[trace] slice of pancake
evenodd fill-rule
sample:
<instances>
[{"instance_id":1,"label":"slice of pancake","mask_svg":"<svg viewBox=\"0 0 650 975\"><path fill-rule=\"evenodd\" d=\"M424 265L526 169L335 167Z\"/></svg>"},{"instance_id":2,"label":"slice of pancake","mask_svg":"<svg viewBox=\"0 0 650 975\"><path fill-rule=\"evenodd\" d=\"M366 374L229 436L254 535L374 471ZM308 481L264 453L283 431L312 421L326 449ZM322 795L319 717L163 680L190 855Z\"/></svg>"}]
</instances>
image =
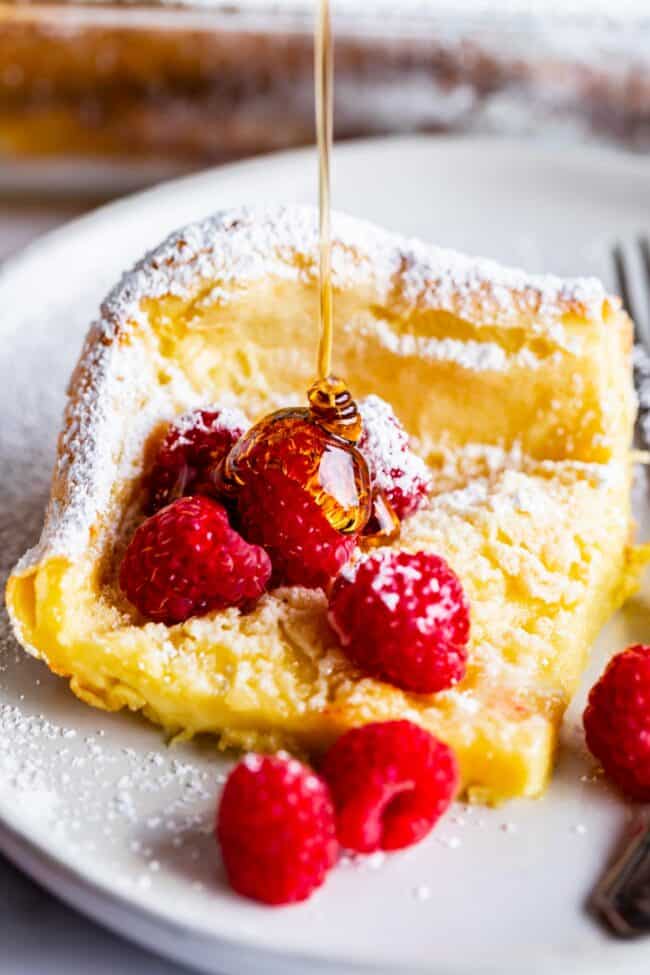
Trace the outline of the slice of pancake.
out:
<instances>
[{"instance_id":1,"label":"slice of pancake","mask_svg":"<svg viewBox=\"0 0 650 975\"><path fill-rule=\"evenodd\" d=\"M225 212L175 234L125 276L103 305L72 377L43 535L9 577L7 600L17 639L68 681L75 694L98 708L139 710L174 735L214 732L225 745L322 749L348 725L408 715L455 747L469 796L490 803L514 795L538 796L549 777L560 722L599 627L635 587L641 558L631 549L630 448L634 411L630 364L631 322L597 281L532 276L405 239L343 216L334 219L335 371L346 378L355 396L376 393L391 403L433 472L430 503L404 523L399 547L432 550L446 558L462 579L471 603L472 636L467 677L452 690L430 696L410 695L362 675L348 663L327 623L325 594L293 587L269 593L247 615L231 608L170 627L143 621L124 600L115 581L120 554L142 512L143 476L168 421L189 408L210 403L237 404L253 420L284 403L301 401L311 380L317 340L317 219L314 211L294 209Z\"/></svg>"}]
</instances>

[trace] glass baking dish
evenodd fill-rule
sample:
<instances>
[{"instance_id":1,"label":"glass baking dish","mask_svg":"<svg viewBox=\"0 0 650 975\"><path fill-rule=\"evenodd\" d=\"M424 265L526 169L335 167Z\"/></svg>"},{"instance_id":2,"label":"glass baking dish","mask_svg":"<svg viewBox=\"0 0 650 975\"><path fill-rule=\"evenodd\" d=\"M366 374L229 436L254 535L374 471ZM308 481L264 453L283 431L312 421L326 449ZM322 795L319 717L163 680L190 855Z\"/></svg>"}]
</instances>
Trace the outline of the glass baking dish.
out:
<instances>
[{"instance_id":1,"label":"glass baking dish","mask_svg":"<svg viewBox=\"0 0 650 975\"><path fill-rule=\"evenodd\" d=\"M202 4L65 2L27 3L0 1L0 182L38 171L53 179L62 164L94 162L97 171L120 167L141 182L158 174L313 141L312 34L315 0L235 0ZM620 3L613 15L600 0L571 5L554 0L491 0L445 0L428 3L418 0L334 0L336 39L336 129L338 138L402 131L482 131L540 133L567 138L604 137L643 149L650 143L650 20L639 2Z\"/></svg>"}]
</instances>

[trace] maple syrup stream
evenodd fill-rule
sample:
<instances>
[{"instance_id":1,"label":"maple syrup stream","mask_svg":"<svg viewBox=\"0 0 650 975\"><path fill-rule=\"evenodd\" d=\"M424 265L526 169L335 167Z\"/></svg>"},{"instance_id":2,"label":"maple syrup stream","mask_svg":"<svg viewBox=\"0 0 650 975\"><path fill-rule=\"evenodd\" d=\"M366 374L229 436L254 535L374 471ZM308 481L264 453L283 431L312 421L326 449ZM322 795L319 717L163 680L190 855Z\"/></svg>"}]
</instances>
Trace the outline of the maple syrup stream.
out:
<instances>
[{"instance_id":1,"label":"maple syrup stream","mask_svg":"<svg viewBox=\"0 0 650 975\"><path fill-rule=\"evenodd\" d=\"M319 0L315 42L315 82L316 116L319 168L319 222L320 244L320 341L318 355L318 379L323 380L329 378L331 371L333 332L332 284L331 279L330 160L333 132L333 51L331 17L329 0Z\"/></svg>"}]
</instances>

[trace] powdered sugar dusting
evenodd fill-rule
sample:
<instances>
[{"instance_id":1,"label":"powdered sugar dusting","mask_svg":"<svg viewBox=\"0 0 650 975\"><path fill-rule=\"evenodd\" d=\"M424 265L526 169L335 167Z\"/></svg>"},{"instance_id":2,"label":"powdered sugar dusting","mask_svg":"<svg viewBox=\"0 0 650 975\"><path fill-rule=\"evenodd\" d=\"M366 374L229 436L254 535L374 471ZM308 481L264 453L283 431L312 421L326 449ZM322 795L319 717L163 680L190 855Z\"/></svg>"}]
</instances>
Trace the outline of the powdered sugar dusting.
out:
<instances>
[{"instance_id":1,"label":"powdered sugar dusting","mask_svg":"<svg viewBox=\"0 0 650 975\"><path fill-rule=\"evenodd\" d=\"M417 619L416 626L424 634L433 632L439 623L448 619L457 608L457 603L447 579L441 587L439 578L434 574L424 577L422 571L412 562L395 559L395 553L388 548L358 558L347 570L345 577L347 581L353 582L361 565L372 565L373 573L370 588L392 614L404 599L404 594L411 598L414 590L422 597L431 597L424 610Z\"/></svg>"},{"instance_id":2,"label":"powdered sugar dusting","mask_svg":"<svg viewBox=\"0 0 650 975\"><path fill-rule=\"evenodd\" d=\"M469 340L463 341L450 338L426 338L409 334L398 334L392 330L388 323L380 318L363 324L363 330L366 334L373 333L385 347L393 353L402 357L415 357L432 361L453 362L468 370L502 372L511 364L512 360L501 346L494 342ZM534 369L540 361L527 350L522 350L515 359Z\"/></svg>"},{"instance_id":3,"label":"powdered sugar dusting","mask_svg":"<svg viewBox=\"0 0 650 975\"><path fill-rule=\"evenodd\" d=\"M372 394L360 400L358 406L363 422L363 432L359 447L369 463L374 485L385 493L401 517L407 513L411 513L423 502L430 487L430 475L426 464L410 447L408 435L399 422L391 406L377 395Z\"/></svg>"},{"instance_id":4,"label":"powdered sugar dusting","mask_svg":"<svg viewBox=\"0 0 650 975\"><path fill-rule=\"evenodd\" d=\"M217 403L203 407L200 411L187 411L174 421L174 428L179 435L178 444L187 443L186 434L190 431L198 430L202 433L208 433L226 430L238 436L250 426L250 422L243 411L237 407L225 406ZM206 422L206 414L216 414L210 421Z\"/></svg>"},{"instance_id":5,"label":"powdered sugar dusting","mask_svg":"<svg viewBox=\"0 0 650 975\"><path fill-rule=\"evenodd\" d=\"M200 396L180 371L172 369L165 385L157 380L155 353L139 337L147 333L148 318L142 301L167 296L192 297L207 282L222 290L220 301L228 302L232 287L271 276L289 280L314 279L317 272L317 216L312 208L277 208L269 211L229 210L173 234L127 273L102 305L100 318L91 328L72 382L54 477L52 496L40 545L20 562L19 572L35 564L45 553L76 556L87 546L92 525L99 540L116 520L117 490L141 472L143 443L156 423L170 420L181 412L200 405ZM517 324L520 314L533 315L538 334L557 335L563 315L572 309L590 317L601 315L605 293L600 283L590 278L566 282L554 277L534 276L393 235L364 222L336 214L333 223L333 277L335 288L371 287L379 302L392 302L398 293L405 303L466 316L478 328L485 321L506 326Z\"/></svg>"},{"instance_id":6,"label":"powdered sugar dusting","mask_svg":"<svg viewBox=\"0 0 650 975\"><path fill-rule=\"evenodd\" d=\"M514 324L522 312L534 313L539 331L556 326L570 306L576 303L588 317L599 315L606 296L602 284L594 278L567 280L548 275L530 275L521 270L503 267L491 261L473 258L381 230L375 225L339 214L333 214L333 278L335 287L350 287L370 279L384 299L397 283L407 300L476 319L476 305L491 309L493 322ZM314 208L284 207L266 211L245 209L226 211L172 234L160 247L150 253L126 275L109 296L102 309L105 325L139 317L141 299L168 295L191 296L199 281L213 281L220 286L276 275L293 279L305 273L317 274L317 216ZM307 265L294 263L296 254L307 258Z\"/></svg>"}]
</instances>

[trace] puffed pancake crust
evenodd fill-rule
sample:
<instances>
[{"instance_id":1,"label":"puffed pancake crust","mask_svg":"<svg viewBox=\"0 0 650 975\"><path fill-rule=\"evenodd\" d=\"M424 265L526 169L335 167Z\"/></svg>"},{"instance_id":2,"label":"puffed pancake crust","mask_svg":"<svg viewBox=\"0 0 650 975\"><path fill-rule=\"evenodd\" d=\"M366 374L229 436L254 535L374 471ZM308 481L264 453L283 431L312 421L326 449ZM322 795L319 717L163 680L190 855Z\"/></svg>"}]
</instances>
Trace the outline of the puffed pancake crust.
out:
<instances>
[{"instance_id":1,"label":"puffed pancake crust","mask_svg":"<svg viewBox=\"0 0 650 975\"><path fill-rule=\"evenodd\" d=\"M218 734L223 745L322 749L346 727L406 715L447 741L458 753L466 793L476 802L539 795L548 781L561 717L575 689L589 648L601 625L635 587L645 553L631 548L630 449L634 412L630 364L631 322L597 281L532 276L405 239L341 215L334 218L335 368L357 396L376 393L391 403L433 472L430 503L403 524L401 548L432 550L446 558L461 579L471 604L472 636L467 676L456 688L431 696L415 696L363 676L344 658L327 621L323 593L292 587L268 593L249 614L229 609L169 627L141 620L118 592L116 570L124 545L141 515L143 472L169 420L188 409L208 403L238 404L252 420L286 403L302 401L312 376L317 340L317 217L313 210L290 208L267 211L229 210L174 234L133 269L110 294L89 333L71 382L42 540L18 563L8 582L7 601L16 636L25 649L46 661L84 701L101 708L139 710L173 735Z\"/></svg>"}]
</instances>

